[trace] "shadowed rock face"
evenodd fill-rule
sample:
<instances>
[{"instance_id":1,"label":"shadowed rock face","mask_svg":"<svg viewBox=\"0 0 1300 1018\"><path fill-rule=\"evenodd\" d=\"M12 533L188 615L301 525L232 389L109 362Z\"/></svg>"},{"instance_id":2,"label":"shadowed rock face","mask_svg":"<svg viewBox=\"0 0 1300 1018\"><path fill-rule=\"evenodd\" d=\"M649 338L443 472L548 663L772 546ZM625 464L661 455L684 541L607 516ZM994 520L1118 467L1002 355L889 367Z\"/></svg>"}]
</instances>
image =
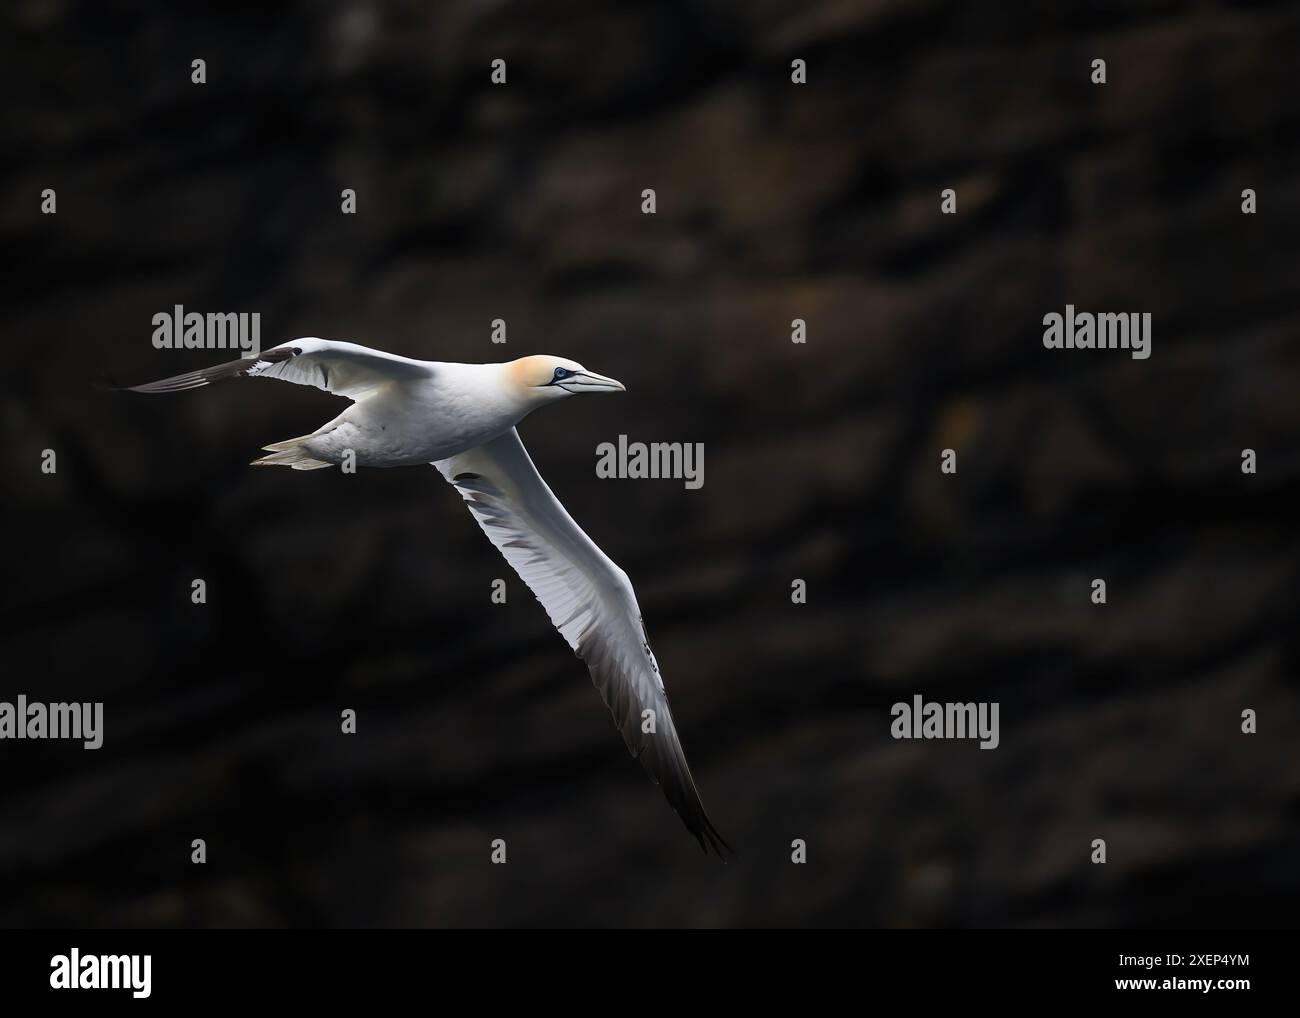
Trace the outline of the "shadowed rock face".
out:
<instances>
[{"instance_id":1,"label":"shadowed rock face","mask_svg":"<svg viewBox=\"0 0 1300 1018\"><path fill-rule=\"evenodd\" d=\"M104 748L0 741L0 923L7 925L1288 925L1300 895L1297 653L1300 325L1294 282L1300 224L1300 11L1295 4L1037 3L992 8L922 2L549 4L321 5L166 17L36 0L6 8L0 222L7 279L4 388L6 661L0 699L104 700ZM343 406L320 392L255 380L158 399L100 392L97 377L137 383L224 357L152 349L150 317L179 303L196 310L261 312L263 343L319 334L431 359L479 361L553 352L625 381L628 394L549 408L520 429L540 468L578 521L632 575L705 803L741 856L725 869L704 858L624 749L585 673L435 471L249 471L259 446L311 431ZM926 699L1001 702L1001 746L890 739L891 703ZM1065 308L1153 314L1153 355L1043 349L1041 317ZM705 485L595 478L596 445L629 439L705 443ZM509 865L488 864L491 839L507 839ZM1088 82L1092 58L1108 60L1108 85ZM957 189L958 215L938 214L945 187ZM808 60L808 84L789 84L793 58ZM1257 190L1259 214L1240 214L1242 188ZM41 189L53 187L58 215L39 215ZM357 735L339 734L342 709L358 711ZM488 84L496 57L508 61L508 85ZM1241 474L1241 449L1257 450L1259 474ZM790 865L793 838L808 842L808 865ZM1092 839L1107 840L1107 865L1089 864ZM358 214L340 214L341 189L356 189ZM1258 735L1240 733L1242 709L1258 711ZM943 449L958 451L957 475L938 472ZM207 60L207 85L189 83L192 59ZM1108 581L1108 605L1088 600L1095 577ZM202 837L209 863L190 865L190 841ZM807 344L790 343L791 319L807 320ZM494 318L509 323L505 347L489 342ZM208 604L190 603L193 578L206 579ZM793 579L807 581L807 605L790 604ZM646 187L657 190L657 215L639 213ZM507 579L507 604L490 603L495 577Z\"/></svg>"}]
</instances>

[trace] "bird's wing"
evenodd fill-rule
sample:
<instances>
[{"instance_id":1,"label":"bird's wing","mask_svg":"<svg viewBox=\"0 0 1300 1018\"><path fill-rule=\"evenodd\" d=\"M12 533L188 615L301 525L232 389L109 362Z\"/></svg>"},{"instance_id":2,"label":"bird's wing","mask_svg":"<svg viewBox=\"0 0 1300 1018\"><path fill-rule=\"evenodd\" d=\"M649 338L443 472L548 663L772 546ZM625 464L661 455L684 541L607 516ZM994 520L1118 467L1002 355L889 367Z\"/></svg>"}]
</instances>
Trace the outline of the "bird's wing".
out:
<instances>
[{"instance_id":1,"label":"bird's wing","mask_svg":"<svg viewBox=\"0 0 1300 1018\"><path fill-rule=\"evenodd\" d=\"M589 668L594 682L633 756L637 757L703 848L719 853L730 849L708 817L684 755L655 658L650 648L633 588L625 572L612 562L576 524L538 473L514 428L485 445L433 464L458 489L485 533L540 601L555 626ZM643 732L645 710L654 711L654 733Z\"/></svg>"},{"instance_id":2,"label":"bird's wing","mask_svg":"<svg viewBox=\"0 0 1300 1018\"><path fill-rule=\"evenodd\" d=\"M389 383L432 377L433 366L427 362L405 358L351 343L304 337L266 350L256 357L248 357L149 383L128 387L132 391L150 393L168 393L192 389L229 379L243 377L266 377L311 386L357 401Z\"/></svg>"}]
</instances>

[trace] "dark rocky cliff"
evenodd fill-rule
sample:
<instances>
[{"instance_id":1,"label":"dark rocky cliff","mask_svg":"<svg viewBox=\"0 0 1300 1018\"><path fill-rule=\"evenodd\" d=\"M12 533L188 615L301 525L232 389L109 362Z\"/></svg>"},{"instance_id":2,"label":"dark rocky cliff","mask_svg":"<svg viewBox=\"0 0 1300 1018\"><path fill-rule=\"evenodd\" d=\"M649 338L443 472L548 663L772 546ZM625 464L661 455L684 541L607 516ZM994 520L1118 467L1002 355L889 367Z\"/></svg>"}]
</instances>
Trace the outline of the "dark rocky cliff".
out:
<instances>
[{"instance_id":1,"label":"dark rocky cliff","mask_svg":"<svg viewBox=\"0 0 1300 1018\"><path fill-rule=\"evenodd\" d=\"M5 673L0 695L105 701L104 749L0 742L0 925L854 924L963 925L1291 924L1300 891L1296 600L1300 585L1300 316L1294 280L1300 247L1300 5L1292 3L606 3L513 3L217 5L208 13L32 0L4 10L1 248L5 267ZM741 856L725 868L703 857L622 746L585 673L435 471L250 471L259 446L308 432L340 409L322 392L254 381L157 400L94 390L100 376L137 382L214 360L150 347L150 316L175 305L261 312L264 344L317 334L431 359L479 361L550 351L626 381L627 395L550 408L520 429L540 468L578 521L632 576L705 802ZM1001 747L891 740L889 706L913 697L1001 702ZM1043 349L1041 316L1065 307L1153 314L1153 356ZM629 438L705 443L705 485L594 478L595 443ZM358 735L339 735L341 708L359 711ZM958 475L939 474L939 451L958 449ZM1091 578L1108 579L1109 604L1089 603ZM508 840L509 865L488 864L494 837ZM790 865L790 839L807 839L809 864ZM58 190L57 216L38 214L44 187ZM190 604L191 578L207 579L209 604ZM508 604L488 602L494 577L508 577ZM938 214L944 187L958 191L958 215ZM339 214L343 187L358 191L358 215ZM509 85L491 87L488 66L505 58ZM194 837L208 840L207 866L189 864ZM790 84L791 59L808 60L808 84ZM1242 188L1257 189L1259 214L1240 213ZM506 347L489 342L492 319L509 322ZM657 189L658 214L639 214L644 187ZM1088 81L1093 58L1108 60L1108 84ZM1259 711L1258 735L1239 732L1245 707ZM793 317L808 321L807 345L789 342ZM808 581L808 604L790 604L793 578ZM1258 451L1258 475L1240 473L1244 447ZM39 472L42 449L58 451L57 475ZM189 82L194 57L207 59L208 84ZM1110 861L1087 861L1100 836Z\"/></svg>"}]
</instances>

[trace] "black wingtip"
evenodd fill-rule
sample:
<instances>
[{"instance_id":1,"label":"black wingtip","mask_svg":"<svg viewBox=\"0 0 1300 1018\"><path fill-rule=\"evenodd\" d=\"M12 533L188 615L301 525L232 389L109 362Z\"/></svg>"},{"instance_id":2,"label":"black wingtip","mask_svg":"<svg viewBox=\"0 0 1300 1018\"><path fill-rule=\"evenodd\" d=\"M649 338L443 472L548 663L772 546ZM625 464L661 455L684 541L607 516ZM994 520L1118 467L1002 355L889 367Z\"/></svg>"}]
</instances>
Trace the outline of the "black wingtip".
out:
<instances>
[{"instance_id":1,"label":"black wingtip","mask_svg":"<svg viewBox=\"0 0 1300 1018\"><path fill-rule=\"evenodd\" d=\"M114 377L104 370L100 370L90 384L94 390L104 392L115 392L126 391L128 387L118 382Z\"/></svg>"},{"instance_id":2,"label":"black wingtip","mask_svg":"<svg viewBox=\"0 0 1300 1018\"><path fill-rule=\"evenodd\" d=\"M90 384L95 391L110 392L147 391L138 386L132 386L121 384L114 377L102 371Z\"/></svg>"},{"instance_id":3,"label":"black wingtip","mask_svg":"<svg viewBox=\"0 0 1300 1018\"><path fill-rule=\"evenodd\" d=\"M701 823L698 829L692 831L706 855L711 853L717 856L725 865L730 858L735 858L738 854L720 833L706 815L701 818Z\"/></svg>"}]
</instances>

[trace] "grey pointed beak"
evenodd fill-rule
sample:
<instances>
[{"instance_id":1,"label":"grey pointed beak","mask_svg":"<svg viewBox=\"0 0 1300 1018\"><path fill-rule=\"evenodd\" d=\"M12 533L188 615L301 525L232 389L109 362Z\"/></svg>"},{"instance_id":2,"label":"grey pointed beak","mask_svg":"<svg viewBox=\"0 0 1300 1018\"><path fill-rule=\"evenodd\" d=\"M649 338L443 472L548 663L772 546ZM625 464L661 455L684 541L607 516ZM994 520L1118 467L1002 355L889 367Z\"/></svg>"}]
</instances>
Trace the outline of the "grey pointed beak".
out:
<instances>
[{"instance_id":1,"label":"grey pointed beak","mask_svg":"<svg viewBox=\"0 0 1300 1018\"><path fill-rule=\"evenodd\" d=\"M623 392L627 390L623 384L615 379L584 370L574 375L563 383L566 387L572 386L572 390L585 393L596 392Z\"/></svg>"}]
</instances>

